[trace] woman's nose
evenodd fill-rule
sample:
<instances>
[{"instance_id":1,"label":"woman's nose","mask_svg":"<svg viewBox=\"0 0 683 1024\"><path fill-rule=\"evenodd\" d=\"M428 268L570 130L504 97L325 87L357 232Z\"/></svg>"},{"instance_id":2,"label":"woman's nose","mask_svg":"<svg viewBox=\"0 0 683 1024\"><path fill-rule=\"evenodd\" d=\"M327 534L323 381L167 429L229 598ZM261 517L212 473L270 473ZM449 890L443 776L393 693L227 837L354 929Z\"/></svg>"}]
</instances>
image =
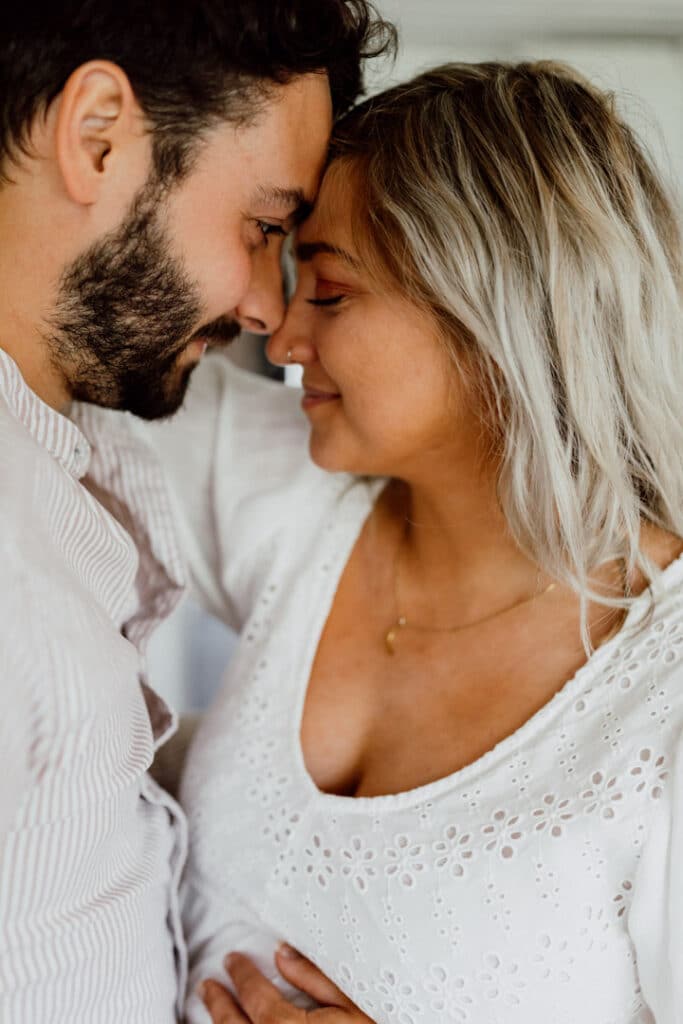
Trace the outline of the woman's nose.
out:
<instances>
[{"instance_id":1,"label":"woman's nose","mask_svg":"<svg viewBox=\"0 0 683 1024\"><path fill-rule=\"evenodd\" d=\"M294 363L308 364L314 360L316 355L309 328L307 310L301 300L295 295L285 314L283 321L279 329L272 334L266 346L266 354L269 361L275 365L283 366Z\"/></svg>"}]
</instances>

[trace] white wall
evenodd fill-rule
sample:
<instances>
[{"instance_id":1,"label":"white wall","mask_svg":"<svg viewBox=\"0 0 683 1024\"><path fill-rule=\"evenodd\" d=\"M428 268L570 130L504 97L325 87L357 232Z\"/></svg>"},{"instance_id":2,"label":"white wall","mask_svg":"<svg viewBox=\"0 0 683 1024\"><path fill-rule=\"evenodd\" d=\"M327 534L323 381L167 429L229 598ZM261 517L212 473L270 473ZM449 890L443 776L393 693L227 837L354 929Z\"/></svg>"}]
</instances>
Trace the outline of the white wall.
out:
<instances>
[{"instance_id":1,"label":"white wall","mask_svg":"<svg viewBox=\"0 0 683 1024\"><path fill-rule=\"evenodd\" d=\"M434 42L406 39L394 68L381 67L370 79L372 91L405 79L432 66L454 60L474 61L487 60L557 59L571 64L602 88L615 92L619 108L646 145L683 206L683 34L670 38L647 35L639 39L613 35L587 36L546 33L539 35L516 32L487 42L483 40L460 42L456 39ZM435 26L434 39L441 39L441 32Z\"/></svg>"}]
</instances>

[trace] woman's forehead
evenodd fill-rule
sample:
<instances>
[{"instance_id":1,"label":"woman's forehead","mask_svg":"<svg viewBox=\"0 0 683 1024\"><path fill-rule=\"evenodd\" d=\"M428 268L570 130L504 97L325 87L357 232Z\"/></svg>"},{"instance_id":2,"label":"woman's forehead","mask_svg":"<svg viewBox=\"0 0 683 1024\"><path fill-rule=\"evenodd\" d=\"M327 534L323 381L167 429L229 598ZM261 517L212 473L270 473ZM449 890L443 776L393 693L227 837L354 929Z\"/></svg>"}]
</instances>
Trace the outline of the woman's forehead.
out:
<instances>
[{"instance_id":1,"label":"woman's forehead","mask_svg":"<svg viewBox=\"0 0 683 1024\"><path fill-rule=\"evenodd\" d=\"M341 174L335 173L333 165L325 174L312 212L298 228L297 243L323 242L331 246L353 251L351 222L352 206L352 190Z\"/></svg>"}]
</instances>

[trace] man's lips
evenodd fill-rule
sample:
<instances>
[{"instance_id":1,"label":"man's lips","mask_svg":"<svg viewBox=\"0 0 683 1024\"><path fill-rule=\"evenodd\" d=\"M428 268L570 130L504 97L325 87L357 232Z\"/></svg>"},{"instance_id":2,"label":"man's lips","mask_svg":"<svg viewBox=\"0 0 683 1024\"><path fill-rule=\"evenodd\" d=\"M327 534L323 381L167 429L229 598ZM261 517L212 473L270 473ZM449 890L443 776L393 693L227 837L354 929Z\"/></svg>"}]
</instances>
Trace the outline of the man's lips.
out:
<instances>
[{"instance_id":1,"label":"man's lips","mask_svg":"<svg viewBox=\"0 0 683 1024\"><path fill-rule=\"evenodd\" d=\"M221 336L208 334L209 335L199 334L190 339L187 345L198 358L201 358L207 350L219 348L225 348L230 345L234 338L230 338L225 335Z\"/></svg>"},{"instance_id":2,"label":"man's lips","mask_svg":"<svg viewBox=\"0 0 683 1024\"><path fill-rule=\"evenodd\" d=\"M241 325L236 321L223 317L209 323L200 328L190 340L190 345L203 346L203 350L215 348L226 347L234 341L241 331Z\"/></svg>"}]
</instances>

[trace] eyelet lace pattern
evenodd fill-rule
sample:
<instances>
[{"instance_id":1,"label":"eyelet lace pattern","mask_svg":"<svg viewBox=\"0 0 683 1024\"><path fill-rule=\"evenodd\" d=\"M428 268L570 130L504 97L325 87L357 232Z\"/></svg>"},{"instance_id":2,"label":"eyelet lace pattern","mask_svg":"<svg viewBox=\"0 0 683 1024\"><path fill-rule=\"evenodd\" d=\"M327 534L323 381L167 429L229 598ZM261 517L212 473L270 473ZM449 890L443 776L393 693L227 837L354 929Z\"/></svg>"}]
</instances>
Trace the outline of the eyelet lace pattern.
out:
<instances>
[{"instance_id":1,"label":"eyelet lace pattern","mask_svg":"<svg viewBox=\"0 0 683 1024\"><path fill-rule=\"evenodd\" d=\"M256 600L254 616L219 699L200 730L191 753L182 794L192 834L188 894L204 893L202 913L188 907L192 984L209 974L220 976L227 914L241 915L246 932L230 931L231 948L246 948L271 960L276 943L283 938L312 959L378 1024L645 1024L654 1020L641 994L635 951L627 926L638 866L657 809L666 793L683 718L683 598L680 592L681 566L673 565L652 617L641 629L622 633L599 651L536 716L482 759L445 779L396 796L354 799L321 794L306 774L299 745L298 718L319 633L309 611L316 608L321 629L338 579L363 516L363 503L348 490L340 494L334 521L310 539L305 559L292 559L291 573L265 579Z\"/></svg>"}]
</instances>

